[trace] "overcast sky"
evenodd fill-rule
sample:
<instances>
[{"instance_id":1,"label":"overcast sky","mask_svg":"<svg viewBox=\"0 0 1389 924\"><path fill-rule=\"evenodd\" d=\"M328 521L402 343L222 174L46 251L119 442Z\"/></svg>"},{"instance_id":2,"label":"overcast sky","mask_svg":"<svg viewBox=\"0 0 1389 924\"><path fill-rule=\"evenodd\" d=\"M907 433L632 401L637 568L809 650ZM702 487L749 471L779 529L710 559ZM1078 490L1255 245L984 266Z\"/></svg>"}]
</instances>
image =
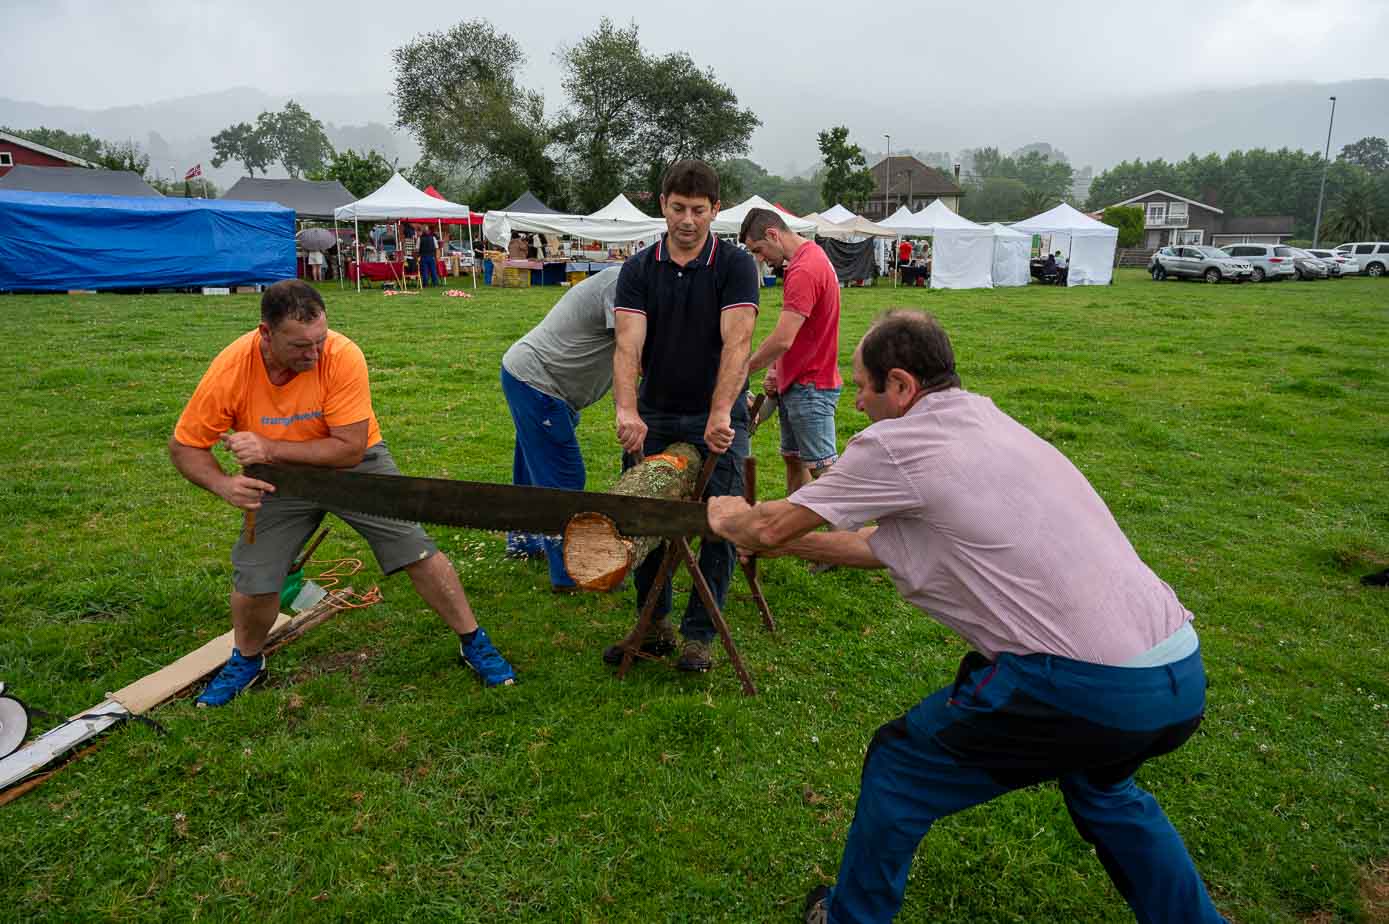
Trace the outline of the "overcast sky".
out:
<instances>
[{"instance_id":1,"label":"overcast sky","mask_svg":"<svg viewBox=\"0 0 1389 924\"><path fill-rule=\"evenodd\" d=\"M730 86L764 121L763 133L782 131L789 120L824 127L869 100L887 107L947 98L988 103L1030 96L1071 101L1202 87L1223 87L1293 80L1329 81L1389 76L1389 5L1379 0L1322 4L1299 0L1229 0L1225 2L1011 2L865 4L823 0L778 3L614 4L597 0L507 0L492 4L263 0L208 4L187 0L121 0L117 2L0 0L7 66L0 96L52 105L104 108L247 86L278 94L385 93L392 83L390 51L417 34L481 14L518 39L528 55L527 82L544 92L551 109L562 101L555 50L593 29L604 14L623 24L635 18L648 51L685 50Z\"/></svg>"}]
</instances>

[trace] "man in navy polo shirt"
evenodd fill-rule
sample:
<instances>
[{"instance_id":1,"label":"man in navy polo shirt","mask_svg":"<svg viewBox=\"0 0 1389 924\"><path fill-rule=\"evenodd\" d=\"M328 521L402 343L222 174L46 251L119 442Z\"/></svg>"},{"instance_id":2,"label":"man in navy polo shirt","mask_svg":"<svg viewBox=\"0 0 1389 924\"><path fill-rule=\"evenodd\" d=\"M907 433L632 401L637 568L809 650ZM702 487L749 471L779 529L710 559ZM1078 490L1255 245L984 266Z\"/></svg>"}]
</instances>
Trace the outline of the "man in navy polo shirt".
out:
<instances>
[{"instance_id":1,"label":"man in navy polo shirt","mask_svg":"<svg viewBox=\"0 0 1389 924\"><path fill-rule=\"evenodd\" d=\"M614 358L614 392L618 439L624 450L624 468L634 464L637 452L655 455L674 442L684 441L720 456L708 486L709 496L743 494L742 464L749 450L747 409L744 402L751 342L758 306L759 282L753 257L735 246L720 243L709 229L720 207L719 178L710 165L696 159L673 163L663 178L660 202L669 232L623 265L616 290L616 352ZM708 671L714 626L698 594L691 593L680 629L685 641L677 667L687 671ZM722 607L736 558L730 543L706 539L700 544L699 567L717 603ZM642 651L663 656L675 649L675 634L668 618L672 593L667 581ZM652 555L636 571L637 604L640 609L659 569L660 556ZM623 650L614 644L604 651L605 662L620 663Z\"/></svg>"}]
</instances>

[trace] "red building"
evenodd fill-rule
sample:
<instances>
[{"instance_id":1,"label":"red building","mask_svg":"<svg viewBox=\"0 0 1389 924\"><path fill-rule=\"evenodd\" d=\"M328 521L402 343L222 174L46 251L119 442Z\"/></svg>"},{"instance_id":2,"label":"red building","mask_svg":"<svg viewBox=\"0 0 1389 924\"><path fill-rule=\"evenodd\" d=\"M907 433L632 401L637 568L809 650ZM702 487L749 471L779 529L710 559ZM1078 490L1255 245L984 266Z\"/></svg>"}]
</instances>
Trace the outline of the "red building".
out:
<instances>
[{"instance_id":1,"label":"red building","mask_svg":"<svg viewBox=\"0 0 1389 924\"><path fill-rule=\"evenodd\" d=\"M29 165L41 167L69 167L74 166L90 168L97 166L85 160L8 133L0 131L0 176L4 176L14 165Z\"/></svg>"}]
</instances>

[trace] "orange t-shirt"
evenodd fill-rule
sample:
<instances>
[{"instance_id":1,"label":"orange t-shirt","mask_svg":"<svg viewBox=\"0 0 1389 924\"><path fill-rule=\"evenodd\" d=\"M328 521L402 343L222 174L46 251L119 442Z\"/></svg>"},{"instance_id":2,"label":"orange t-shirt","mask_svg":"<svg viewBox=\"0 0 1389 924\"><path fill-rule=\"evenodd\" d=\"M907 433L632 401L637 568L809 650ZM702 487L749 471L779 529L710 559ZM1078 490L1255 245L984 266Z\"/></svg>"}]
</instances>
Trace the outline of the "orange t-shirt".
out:
<instances>
[{"instance_id":1,"label":"orange t-shirt","mask_svg":"<svg viewBox=\"0 0 1389 924\"><path fill-rule=\"evenodd\" d=\"M215 358L183 410L173 434L178 443L197 448L211 448L227 430L248 431L272 439L299 442L329 437L329 427L341 427L368 420L368 448L382 439L372 408L367 363L359 347L344 335L330 330L315 367L279 387L270 382L260 348L261 337L258 328L235 340Z\"/></svg>"}]
</instances>

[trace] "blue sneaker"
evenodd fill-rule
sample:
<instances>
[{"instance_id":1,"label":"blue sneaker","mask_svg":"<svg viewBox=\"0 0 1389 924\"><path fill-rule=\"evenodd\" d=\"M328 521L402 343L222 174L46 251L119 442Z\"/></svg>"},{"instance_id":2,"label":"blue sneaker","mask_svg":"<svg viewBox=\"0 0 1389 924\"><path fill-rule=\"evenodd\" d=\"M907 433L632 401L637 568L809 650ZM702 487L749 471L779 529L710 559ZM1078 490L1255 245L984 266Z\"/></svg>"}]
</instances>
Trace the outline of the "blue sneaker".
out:
<instances>
[{"instance_id":1,"label":"blue sneaker","mask_svg":"<svg viewBox=\"0 0 1389 924\"><path fill-rule=\"evenodd\" d=\"M497 650L484 630L479 627L471 643L465 644L460 637L460 662L478 674L487 688L502 685L512 685L515 681L515 673L512 667Z\"/></svg>"},{"instance_id":2,"label":"blue sneaker","mask_svg":"<svg viewBox=\"0 0 1389 924\"><path fill-rule=\"evenodd\" d=\"M199 708L224 706L243 691L264 680L266 676L265 658L263 653L251 658L245 658L234 646L232 654L221 670L208 685L195 702Z\"/></svg>"}]
</instances>

